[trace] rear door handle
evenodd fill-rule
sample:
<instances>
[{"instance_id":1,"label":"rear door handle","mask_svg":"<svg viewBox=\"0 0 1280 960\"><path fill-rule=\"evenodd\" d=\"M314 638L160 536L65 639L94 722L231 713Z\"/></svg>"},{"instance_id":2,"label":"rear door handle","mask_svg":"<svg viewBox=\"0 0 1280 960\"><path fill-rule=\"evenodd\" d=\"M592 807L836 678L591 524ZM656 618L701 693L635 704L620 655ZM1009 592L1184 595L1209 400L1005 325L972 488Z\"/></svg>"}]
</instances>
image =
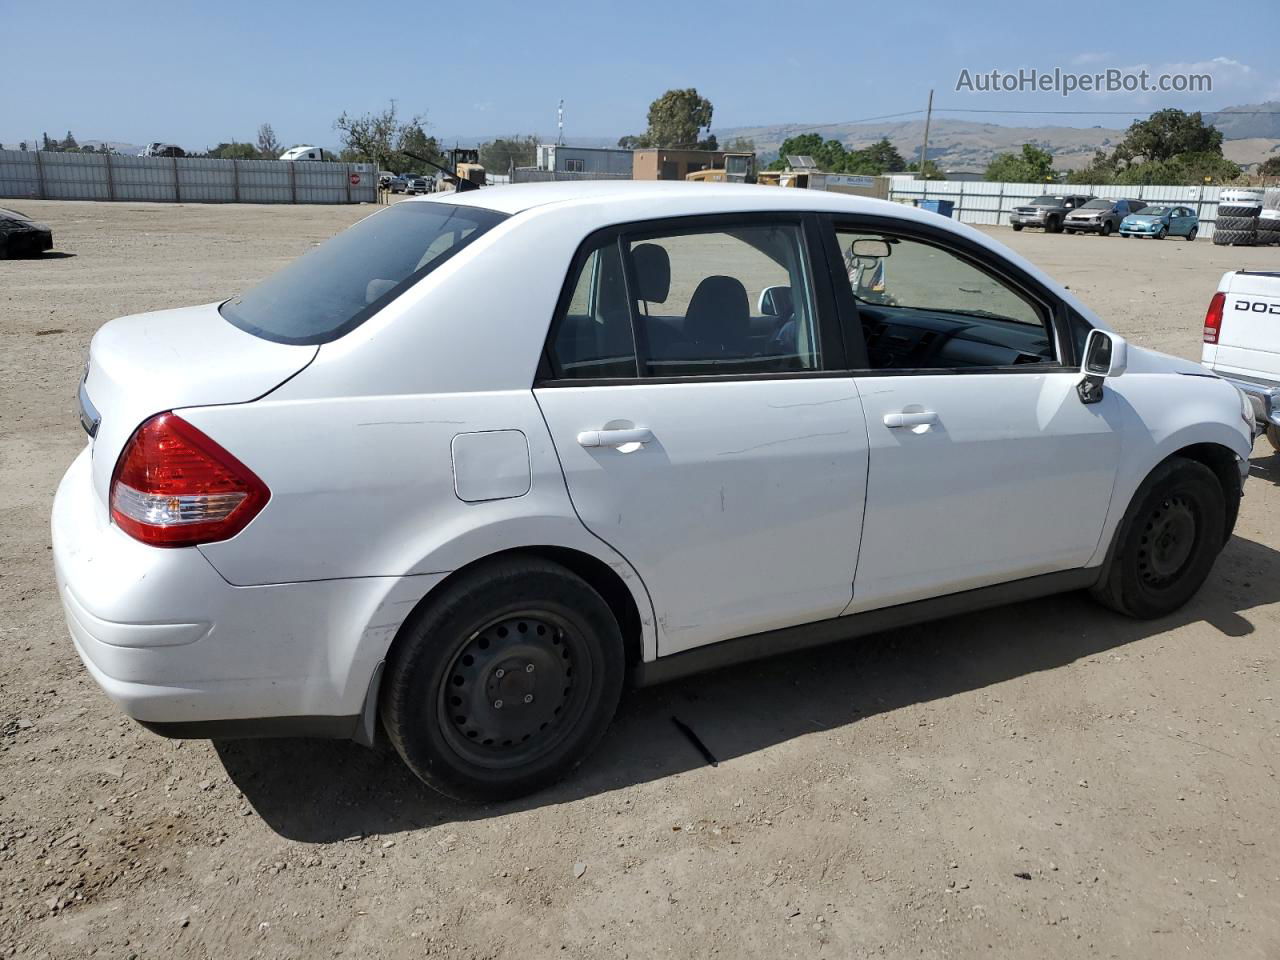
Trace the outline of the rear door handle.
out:
<instances>
[{"instance_id":1,"label":"rear door handle","mask_svg":"<svg viewBox=\"0 0 1280 960\"><path fill-rule=\"evenodd\" d=\"M643 444L653 441L652 431L646 428L631 428L580 432L577 436L577 441L583 448L619 447L630 444Z\"/></svg>"},{"instance_id":2,"label":"rear door handle","mask_svg":"<svg viewBox=\"0 0 1280 960\"><path fill-rule=\"evenodd\" d=\"M893 428L898 428L932 424L937 423L939 418L935 412L929 411L921 411L919 412L906 412L888 413L884 415L883 422L886 427Z\"/></svg>"}]
</instances>

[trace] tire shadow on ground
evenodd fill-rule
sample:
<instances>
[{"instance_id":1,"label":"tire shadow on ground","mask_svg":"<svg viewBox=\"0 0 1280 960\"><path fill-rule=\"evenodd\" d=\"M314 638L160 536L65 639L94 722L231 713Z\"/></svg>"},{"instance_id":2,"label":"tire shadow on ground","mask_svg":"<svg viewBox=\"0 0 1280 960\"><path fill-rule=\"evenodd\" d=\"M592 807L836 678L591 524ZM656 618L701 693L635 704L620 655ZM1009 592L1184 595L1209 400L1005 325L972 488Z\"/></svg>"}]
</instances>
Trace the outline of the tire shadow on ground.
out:
<instances>
[{"instance_id":1,"label":"tire shadow on ground","mask_svg":"<svg viewBox=\"0 0 1280 960\"><path fill-rule=\"evenodd\" d=\"M1196 622L1205 622L1225 638L1246 636L1255 630L1248 611L1280 600L1280 552L1258 543L1235 536L1220 556L1206 584L1186 607L1161 621L1137 621L1109 612L1082 593L1067 594L965 615L709 673L665 685L626 693L611 729L593 755L564 782L539 794L505 804L467 805L445 799L418 782L390 749L372 750L351 743L307 740L218 741L213 744L228 774L260 816L278 834L300 842L329 843L363 835L388 834L555 805L675 775L708 763L671 718L677 715L722 763L819 731L835 730L874 715L952 696L1054 668Z\"/></svg>"}]
</instances>

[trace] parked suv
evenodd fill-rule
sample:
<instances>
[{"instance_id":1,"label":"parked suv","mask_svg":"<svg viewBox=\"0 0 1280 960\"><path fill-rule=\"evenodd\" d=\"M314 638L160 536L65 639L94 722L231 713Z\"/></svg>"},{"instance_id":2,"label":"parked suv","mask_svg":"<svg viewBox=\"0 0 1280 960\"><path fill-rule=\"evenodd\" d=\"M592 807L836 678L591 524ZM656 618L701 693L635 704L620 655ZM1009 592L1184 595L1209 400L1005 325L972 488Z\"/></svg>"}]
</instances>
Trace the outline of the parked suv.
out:
<instances>
[{"instance_id":1,"label":"parked suv","mask_svg":"<svg viewBox=\"0 0 1280 960\"><path fill-rule=\"evenodd\" d=\"M1015 207L1010 216L1010 224L1015 231L1019 231L1025 227L1035 227L1042 228L1047 232L1061 232L1064 220L1069 212L1094 199L1090 195L1044 195L1033 200L1030 204Z\"/></svg>"},{"instance_id":2,"label":"parked suv","mask_svg":"<svg viewBox=\"0 0 1280 960\"><path fill-rule=\"evenodd\" d=\"M1106 236L1118 230L1125 217L1138 212L1146 206L1142 201L1126 199L1094 198L1066 215L1064 222L1064 228L1067 233L1088 232Z\"/></svg>"},{"instance_id":3,"label":"parked suv","mask_svg":"<svg viewBox=\"0 0 1280 960\"><path fill-rule=\"evenodd\" d=\"M1252 410L1240 392L1194 363L1125 343L1069 291L975 228L889 202L823 192L640 182L578 182L447 193L386 206L250 289L215 303L113 320L95 334L79 403L88 441L63 478L52 507L53 559L70 634L91 676L130 716L169 736L314 735L388 741L420 778L449 795L485 800L530 792L567 773L604 734L626 681L647 683L967 610L1081 588L1130 617L1165 617L1201 586L1234 525L1252 441Z\"/></svg>"}]
</instances>

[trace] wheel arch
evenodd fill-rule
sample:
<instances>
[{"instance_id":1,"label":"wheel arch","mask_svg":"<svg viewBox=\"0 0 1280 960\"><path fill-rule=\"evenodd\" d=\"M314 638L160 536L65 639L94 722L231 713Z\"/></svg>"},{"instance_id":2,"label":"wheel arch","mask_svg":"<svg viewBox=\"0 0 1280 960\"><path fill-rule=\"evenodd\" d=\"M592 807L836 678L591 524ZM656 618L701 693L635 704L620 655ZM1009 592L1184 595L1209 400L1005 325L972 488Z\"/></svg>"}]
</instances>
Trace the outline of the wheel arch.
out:
<instances>
[{"instance_id":1,"label":"wheel arch","mask_svg":"<svg viewBox=\"0 0 1280 960\"><path fill-rule=\"evenodd\" d=\"M1223 490L1225 508L1224 529L1224 543L1231 537L1238 515L1243 489L1236 453L1224 445L1214 442L1199 442L1182 447L1169 455L1162 463L1173 457L1180 457L1201 463L1213 472Z\"/></svg>"},{"instance_id":2,"label":"wheel arch","mask_svg":"<svg viewBox=\"0 0 1280 960\"><path fill-rule=\"evenodd\" d=\"M599 593L614 614L623 637L628 671L645 659L646 639L646 626L651 624L651 618L646 618L632 589L618 572L601 558L576 548L550 544L531 544L497 551L477 558L454 569L430 588L413 606L400 625L387 649L386 658L391 659L408 626L425 607L462 576L495 562L521 557L537 557L563 566L587 583Z\"/></svg>"}]
</instances>

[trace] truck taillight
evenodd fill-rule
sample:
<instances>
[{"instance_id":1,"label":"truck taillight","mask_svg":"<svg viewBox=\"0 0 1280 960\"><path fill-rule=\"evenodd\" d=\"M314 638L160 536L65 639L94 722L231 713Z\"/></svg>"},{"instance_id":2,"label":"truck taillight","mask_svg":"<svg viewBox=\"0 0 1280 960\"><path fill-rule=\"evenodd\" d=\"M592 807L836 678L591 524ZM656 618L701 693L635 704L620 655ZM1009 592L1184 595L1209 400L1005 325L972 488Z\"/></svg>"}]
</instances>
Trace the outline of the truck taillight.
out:
<instances>
[{"instance_id":1,"label":"truck taillight","mask_svg":"<svg viewBox=\"0 0 1280 960\"><path fill-rule=\"evenodd\" d=\"M121 453L110 486L110 510L112 519L125 533L149 545L179 547L228 539L241 531L261 510L270 498L270 491L252 471L208 436L171 411L151 417L136 430Z\"/></svg>"},{"instance_id":2,"label":"truck taillight","mask_svg":"<svg viewBox=\"0 0 1280 960\"><path fill-rule=\"evenodd\" d=\"M1222 323L1225 299L1224 293L1216 292L1212 298L1205 316L1203 332L1203 341L1208 344L1217 344Z\"/></svg>"}]
</instances>

